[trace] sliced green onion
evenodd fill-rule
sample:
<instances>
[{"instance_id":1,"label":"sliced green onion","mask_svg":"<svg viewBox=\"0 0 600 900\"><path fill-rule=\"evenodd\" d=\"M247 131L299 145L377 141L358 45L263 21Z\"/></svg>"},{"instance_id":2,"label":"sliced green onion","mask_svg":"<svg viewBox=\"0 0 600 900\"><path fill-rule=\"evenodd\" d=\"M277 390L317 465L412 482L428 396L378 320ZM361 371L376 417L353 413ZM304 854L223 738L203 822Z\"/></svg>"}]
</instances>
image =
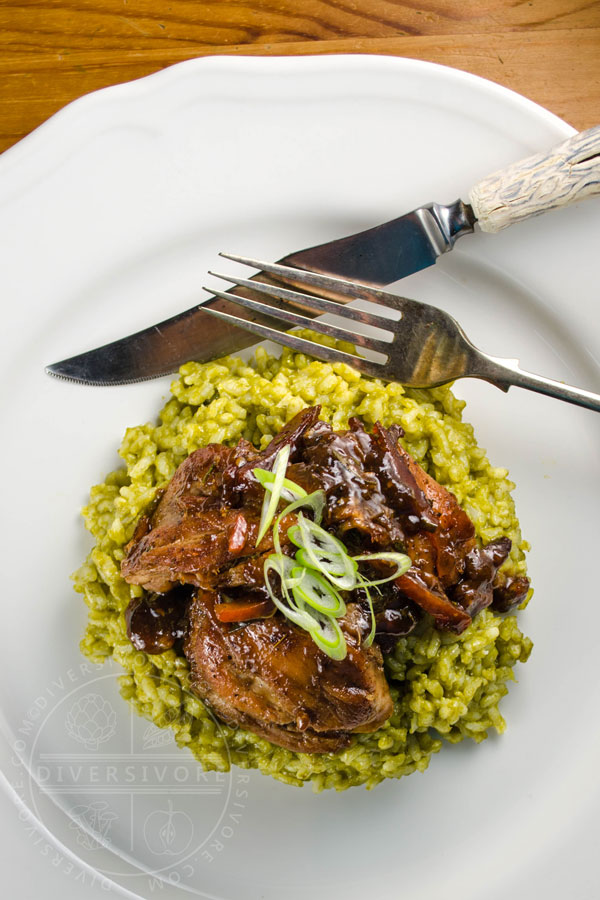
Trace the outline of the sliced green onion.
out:
<instances>
[{"instance_id":1,"label":"sliced green onion","mask_svg":"<svg viewBox=\"0 0 600 900\"><path fill-rule=\"evenodd\" d=\"M259 531L256 544L258 546L266 533L275 515L280 499L288 461L290 453L290 445L285 445L276 455L273 467L273 472L274 478L269 497L269 492L265 490L265 496L263 502Z\"/></svg>"},{"instance_id":2,"label":"sliced green onion","mask_svg":"<svg viewBox=\"0 0 600 900\"><path fill-rule=\"evenodd\" d=\"M313 640L329 657L337 661L342 660L347 656L347 646L345 638L336 619L326 616L322 616L317 613L319 621L317 627L310 631Z\"/></svg>"},{"instance_id":3,"label":"sliced green onion","mask_svg":"<svg viewBox=\"0 0 600 900\"><path fill-rule=\"evenodd\" d=\"M264 567L265 584L271 600L282 613L295 624L307 631L311 632L316 626L316 617L306 610L297 606L289 592L295 588L301 579L292 578L293 561L282 554L271 554L265 562ZM280 576L282 593L287 602L283 602L273 590L268 576L271 570Z\"/></svg>"},{"instance_id":4,"label":"sliced green onion","mask_svg":"<svg viewBox=\"0 0 600 900\"><path fill-rule=\"evenodd\" d=\"M298 584L304 580L306 570L302 570L304 575L295 578L289 568L294 563L282 554L277 556L273 554L266 560L264 568L265 580L268 593L276 606L292 622L309 633L313 641L331 658L337 660L344 659L347 654L347 645L343 634L336 620L328 615L324 615L315 609L308 610L301 598L295 604L289 597L289 587L293 591L297 588ZM283 593L290 602L284 603L273 590L269 578L269 571L274 571L280 576Z\"/></svg>"},{"instance_id":5,"label":"sliced green onion","mask_svg":"<svg viewBox=\"0 0 600 900\"><path fill-rule=\"evenodd\" d=\"M412 560L405 554L393 552L379 552L377 553L362 554L352 557L356 562L363 561L383 560L396 564L397 570L387 577L375 580L367 580L361 575L361 585L372 587L394 580L404 574L409 569L412 564Z\"/></svg>"},{"instance_id":6,"label":"sliced green onion","mask_svg":"<svg viewBox=\"0 0 600 900\"><path fill-rule=\"evenodd\" d=\"M326 579L316 572L297 565L291 571L292 579L299 579L299 583L292 588L292 593L298 605L305 604L325 615L336 618L343 616L346 611L346 604L340 595Z\"/></svg>"},{"instance_id":7,"label":"sliced green onion","mask_svg":"<svg viewBox=\"0 0 600 900\"><path fill-rule=\"evenodd\" d=\"M307 492L300 486L289 479L284 478L282 488L280 494L281 499L289 501L293 501L307 496ZM266 491L272 492L275 478L275 472L259 468L254 468L253 473L257 480Z\"/></svg>"},{"instance_id":8,"label":"sliced green onion","mask_svg":"<svg viewBox=\"0 0 600 900\"><path fill-rule=\"evenodd\" d=\"M319 571L338 588L344 590L352 590L356 585L357 563L349 556L343 543L324 529L318 524L307 519L300 513L298 517L298 524L291 527L288 531L289 538L299 549L296 557L299 563Z\"/></svg>"}]
</instances>

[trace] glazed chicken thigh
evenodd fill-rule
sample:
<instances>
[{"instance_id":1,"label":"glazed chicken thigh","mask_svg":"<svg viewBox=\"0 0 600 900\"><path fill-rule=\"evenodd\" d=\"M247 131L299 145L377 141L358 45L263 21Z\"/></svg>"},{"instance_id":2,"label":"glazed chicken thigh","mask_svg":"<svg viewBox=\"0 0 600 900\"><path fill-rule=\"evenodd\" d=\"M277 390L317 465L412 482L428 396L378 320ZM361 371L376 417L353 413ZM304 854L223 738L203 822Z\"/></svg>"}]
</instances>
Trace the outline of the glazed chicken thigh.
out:
<instances>
[{"instance_id":1,"label":"glazed chicken thigh","mask_svg":"<svg viewBox=\"0 0 600 900\"><path fill-rule=\"evenodd\" d=\"M361 645L371 625L358 604L350 604L342 623L349 654L341 661L332 660L316 646L309 634L279 615L246 623L243 627L231 629L215 617L215 593L199 591L190 609L190 627L185 646L195 688L219 717L228 723L245 727L283 747L302 752L331 752L349 744L351 733L374 731L392 714L392 701L383 670L381 650L375 645L365 649Z\"/></svg>"}]
</instances>

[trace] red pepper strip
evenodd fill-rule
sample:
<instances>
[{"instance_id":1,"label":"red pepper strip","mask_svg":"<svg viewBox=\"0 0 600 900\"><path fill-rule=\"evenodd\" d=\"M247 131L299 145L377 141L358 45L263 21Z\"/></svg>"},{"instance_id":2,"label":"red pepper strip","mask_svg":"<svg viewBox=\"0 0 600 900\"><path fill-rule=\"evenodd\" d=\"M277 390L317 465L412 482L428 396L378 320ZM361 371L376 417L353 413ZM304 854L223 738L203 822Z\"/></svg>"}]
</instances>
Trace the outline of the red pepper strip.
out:
<instances>
[{"instance_id":1,"label":"red pepper strip","mask_svg":"<svg viewBox=\"0 0 600 900\"><path fill-rule=\"evenodd\" d=\"M260 618L265 618L270 616L275 612L275 607L271 600L266 600L257 602L241 601L235 601L223 603L216 603L214 607L216 617L219 621L224 623L239 622Z\"/></svg>"}]
</instances>

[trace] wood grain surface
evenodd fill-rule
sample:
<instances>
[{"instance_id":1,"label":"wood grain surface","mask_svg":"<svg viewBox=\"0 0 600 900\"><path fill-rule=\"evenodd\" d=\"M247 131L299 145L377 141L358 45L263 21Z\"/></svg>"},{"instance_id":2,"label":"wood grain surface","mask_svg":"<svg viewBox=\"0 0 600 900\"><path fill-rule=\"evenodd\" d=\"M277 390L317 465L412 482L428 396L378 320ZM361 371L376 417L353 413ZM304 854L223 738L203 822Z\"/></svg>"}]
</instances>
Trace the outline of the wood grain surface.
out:
<instances>
[{"instance_id":1,"label":"wood grain surface","mask_svg":"<svg viewBox=\"0 0 600 900\"><path fill-rule=\"evenodd\" d=\"M294 55L332 53L375 53L410 57L445 64L489 78L535 100L580 129L600 123L600 0L437 0L406 2L399 0L189 0L20 0L0 0L0 151L6 149L71 100L96 89L143 76L181 60L212 54L261 55Z\"/></svg>"}]
</instances>

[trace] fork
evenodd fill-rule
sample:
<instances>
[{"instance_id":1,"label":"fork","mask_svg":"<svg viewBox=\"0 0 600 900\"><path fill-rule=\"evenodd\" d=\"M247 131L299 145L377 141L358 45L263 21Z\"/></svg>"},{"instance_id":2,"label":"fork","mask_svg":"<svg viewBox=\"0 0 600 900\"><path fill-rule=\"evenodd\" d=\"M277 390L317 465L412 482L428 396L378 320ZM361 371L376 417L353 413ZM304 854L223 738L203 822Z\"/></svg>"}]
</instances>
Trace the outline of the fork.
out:
<instances>
[{"instance_id":1,"label":"fork","mask_svg":"<svg viewBox=\"0 0 600 900\"><path fill-rule=\"evenodd\" d=\"M234 277L214 272L208 273L236 286L236 293L204 288L210 295L250 311L255 317L248 318L212 308L210 300L201 305L207 312L257 335L329 363L346 363L366 375L388 381L396 381L413 388L431 388L465 377L481 378L506 392L513 385L531 390L600 412L600 395L521 370L518 360L493 357L475 347L454 318L439 308L365 285L247 257L221 253L224 258L256 269L275 277L267 282ZM300 326L373 352L379 359L366 357L337 348L323 345L286 330L286 326ZM345 305L354 300L370 301L401 315L398 320ZM353 321L382 330L386 336L376 337L353 329ZM330 324L311 316L328 313L346 319L344 326ZM277 305L257 299L256 294L282 303ZM292 311L289 305L302 309L308 316ZM270 318L281 325L268 324Z\"/></svg>"}]
</instances>

